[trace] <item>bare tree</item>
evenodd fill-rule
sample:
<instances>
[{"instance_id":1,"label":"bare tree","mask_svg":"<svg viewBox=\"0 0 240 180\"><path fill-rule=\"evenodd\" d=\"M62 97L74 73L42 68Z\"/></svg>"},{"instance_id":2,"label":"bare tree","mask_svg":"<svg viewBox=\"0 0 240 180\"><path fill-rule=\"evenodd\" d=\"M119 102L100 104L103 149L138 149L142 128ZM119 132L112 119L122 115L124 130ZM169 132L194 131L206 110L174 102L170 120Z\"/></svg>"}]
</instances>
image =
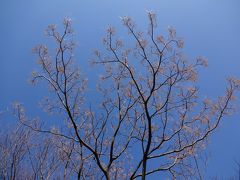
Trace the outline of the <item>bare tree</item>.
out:
<instances>
[{"instance_id":1,"label":"bare tree","mask_svg":"<svg viewBox=\"0 0 240 180\"><path fill-rule=\"evenodd\" d=\"M13 180L17 178L22 179L24 179L20 177L24 177L25 171L25 169L21 165L27 153L27 145L29 141L30 136L30 131L24 131L24 129L19 126L17 126L15 130L10 133L5 135L1 134L0 145L0 160L1 158L0 165L0 178L5 180L6 179Z\"/></svg>"},{"instance_id":2,"label":"bare tree","mask_svg":"<svg viewBox=\"0 0 240 180\"><path fill-rule=\"evenodd\" d=\"M107 69L103 80L110 79L113 83L110 91L118 94L117 98L112 93L109 98L113 97L119 105L119 111L127 114L126 118L131 118L130 122L134 122L132 126L134 130L133 138L135 139L133 148L137 149L141 149L141 157L137 152L133 158L136 163L131 170L130 176L131 180L140 177L145 180L146 176L159 172L167 173L174 179L179 176L189 177L198 175L193 170L194 164L197 165L195 158L205 146L207 139L211 132L216 129L224 115L229 114L232 108L229 103L233 98L233 94L235 89L239 88L239 81L234 79L229 79L226 93L223 97L219 97L215 102L206 99L201 102L198 97L198 90L195 85L197 77L197 66L207 66L206 60L199 56L195 62L191 63L183 55L180 50L183 46L183 40L176 37L176 31L172 28L168 29L168 37L165 38L161 35L156 34L156 15L151 12L148 13L149 23L149 28L147 34L136 30L136 26L130 17L122 17L123 25L127 28L130 37L135 43L134 48L125 47L123 41L116 37L115 29L111 27L107 29L107 36L104 40L104 44L108 53L102 53L95 51L98 58L97 63L103 64ZM133 106L128 105L130 101L135 102ZM126 44L134 44L128 40Z\"/></svg>"},{"instance_id":3,"label":"bare tree","mask_svg":"<svg viewBox=\"0 0 240 180\"><path fill-rule=\"evenodd\" d=\"M69 179L74 173L71 171L69 169L72 168L70 163L68 162L70 156L72 161L79 162L71 156L71 149L68 144L63 144L68 142L60 141L54 136L45 135L39 132L40 128L36 120L29 121L26 118L23 107L18 103L14 103L14 114L17 118L19 123L12 125L10 129L7 129L7 131L3 130L0 135L0 179L11 180L40 179L44 179L60 178ZM27 121L29 122L28 127L24 123ZM68 170L67 167L70 167Z\"/></svg>"},{"instance_id":4,"label":"bare tree","mask_svg":"<svg viewBox=\"0 0 240 180\"><path fill-rule=\"evenodd\" d=\"M105 52L95 51L96 58L93 63L103 65L106 70L98 85L96 93L96 102L87 102L85 92L87 81L81 76L79 69L75 67L73 52L75 45L72 39L73 32L70 19L65 19L63 25L63 32L59 33L54 25L49 26L46 32L49 37L53 38L56 44L56 49L52 55L48 47L43 44L34 49L39 58L38 62L41 68L40 72L34 72L32 82L35 83L39 80L43 80L50 88L51 94L43 103L45 110L57 116L50 116L59 120L54 129L40 126L35 126L25 119L20 119L21 123L35 131L49 134L58 140L55 144L59 152L56 159L61 162L64 174L64 178L76 176L80 179L145 179L149 176L158 173L163 177L175 179L181 177L187 179L194 176L202 179L197 160L205 146L209 136L218 126L223 117L233 111L230 103L233 99L234 90L239 89L239 81L229 77L225 95L214 101L209 99L199 100L198 95L198 89L195 84L198 76L197 67L208 65L204 57L198 57L195 62L187 60L181 51L183 44L183 40L177 37L174 28L168 28L168 35L165 37L157 32L157 22L155 13L148 12L149 25L147 33L138 31L134 22L128 17L123 17L122 22L129 32L125 42L117 37L114 27L107 28L107 34L103 41L106 48ZM47 141L40 150L38 163L44 163L43 158L49 151L50 146L54 144ZM49 170L57 171L55 157L51 157L55 164ZM31 167L37 171L41 165L36 164ZM44 174L50 174L41 171Z\"/></svg>"}]
</instances>

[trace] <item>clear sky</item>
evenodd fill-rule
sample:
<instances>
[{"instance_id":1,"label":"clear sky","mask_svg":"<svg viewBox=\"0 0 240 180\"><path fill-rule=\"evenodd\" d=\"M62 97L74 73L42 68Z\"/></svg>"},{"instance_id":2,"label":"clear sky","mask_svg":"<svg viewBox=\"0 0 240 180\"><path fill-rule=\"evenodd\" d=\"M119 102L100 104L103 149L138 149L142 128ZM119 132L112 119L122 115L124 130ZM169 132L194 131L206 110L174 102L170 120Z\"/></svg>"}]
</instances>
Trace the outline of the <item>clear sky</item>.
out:
<instances>
[{"instance_id":1,"label":"clear sky","mask_svg":"<svg viewBox=\"0 0 240 180\"><path fill-rule=\"evenodd\" d=\"M232 75L240 78L240 19L240 0L100 0L20 0L0 0L0 109L2 110L9 106L14 101L22 101L31 117L38 114L38 102L44 94L44 90L40 88L34 88L27 83L31 73L36 67L36 57L32 54L31 50L35 45L46 42L43 33L48 24L61 24L62 18L67 17L72 18L78 46L76 53L76 57L85 74L93 78L98 76L88 67L88 62L92 56L92 49L101 47L101 40L104 34L106 27L111 24L121 31L124 29L121 25L119 17L127 15L132 17L137 23L139 28L144 28L147 24L146 10L152 10L157 13L159 28L161 31L165 31L168 25L175 26L178 36L183 37L185 41L184 53L191 59L201 54L209 59L209 67L201 71L199 80L200 94L203 96L215 97L224 93L225 77ZM226 178L235 174L236 167L234 161L240 159L240 117L240 105L237 113L233 116L224 120L219 129L214 134L208 149L211 154L207 168L207 173L208 177L217 175ZM240 94L238 96L240 100Z\"/></svg>"}]
</instances>

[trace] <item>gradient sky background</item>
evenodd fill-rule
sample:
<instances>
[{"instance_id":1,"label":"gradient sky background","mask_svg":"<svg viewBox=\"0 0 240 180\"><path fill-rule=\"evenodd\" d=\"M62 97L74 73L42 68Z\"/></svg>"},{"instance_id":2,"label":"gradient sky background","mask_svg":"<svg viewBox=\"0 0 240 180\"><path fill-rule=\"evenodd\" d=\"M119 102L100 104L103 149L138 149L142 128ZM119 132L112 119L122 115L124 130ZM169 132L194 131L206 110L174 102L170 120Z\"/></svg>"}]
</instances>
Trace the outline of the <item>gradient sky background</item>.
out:
<instances>
[{"instance_id":1,"label":"gradient sky background","mask_svg":"<svg viewBox=\"0 0 240 180\"><path fill-rule=\"evenodd\" d=\"M200 71L199 85L201 97L215 97L224 93L226 82L225 80L227 76L235 76L240 78L240 0L117 0L40 0L0 0L0 80L1 84L0 93L0 111L4 111L14 101L18 101L23 103L27 110L28 115L33 116L39 115L41 112L38 107L38 103L46 91L42 87L36 88L30 86L27 82L32 71L37 67L35 55L32 54L31 50L35 45L47 42L43 32L49 24L58 24L60 28L63 17L68 17L72 18L78 44L76 51L76 57L85 74L88 75L90 80L99 76L88 65L88 61L93 57L92 50L101 47L101 40L104 35L106 27L111 24L122 32L126 32L120 21L119 17L127 15L132 17L136 22L139 28L147 27L147 21L146 10L152 10L157 13L159 29L164 33L169 25L176 28L178 36L183 37L185 41L184 53L191 59L199 55L209 58L209 68ZM224 119L220 127L212 136L208 151L211 155L209 158L209 163L206 170L207 180L216 175L225 179L235 174L236 168L235 160L240 161L240 104L239 108L235 115ZM0 121L0 126L4 127L6 122ZM238 97L240 100L240 93Z\"/></svg>"}]
</instances>

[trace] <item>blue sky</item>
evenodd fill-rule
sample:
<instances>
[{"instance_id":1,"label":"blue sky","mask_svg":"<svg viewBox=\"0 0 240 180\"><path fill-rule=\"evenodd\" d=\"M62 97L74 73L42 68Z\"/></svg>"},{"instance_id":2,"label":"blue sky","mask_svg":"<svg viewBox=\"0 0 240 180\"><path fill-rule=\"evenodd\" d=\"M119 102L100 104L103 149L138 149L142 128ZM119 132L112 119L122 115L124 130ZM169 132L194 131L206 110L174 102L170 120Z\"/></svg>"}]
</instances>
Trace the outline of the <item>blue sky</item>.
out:
<instances>
[{"instance_id":1,"label":"blue sky","mask_svg":"<svg viewBox=\"0 0 240 180\"><path fill-rule=\"evenodd\" d=\"M43 33L48 24L59 24L61 27L61 22L64 17L68 17L72 18L78 46L76 53L76 57L85 74L89 76L93 79L98 76L88 65L88 61L92 58L92 49L101 47L101 40L108 25L113 25L123 33L125 28L121 26L120 16L130 15L142 29L147 26L146 10L152 10L157 13L159 29L164 32L170 24L176 28L178 36L183 37L185 41L184 53L191 59L201 54L209 59L209 68L200 71L199 85L200 89L200 94L203 96L215 97L224 93L225 82L226 76L235 76L240 78L240 73L239 69L240 65L240 22L238 18L240 15L240 0L234 0L137 0L90 0L86 1L80 0L72 0L68 1L64 0L1 0L0 3L0 53L0 79L1 83L0 94L0 109L2 110L10 106L11 102L16 101L22 102L31 116L39 114L38 103L42 96L47 92L42 88L34 88L27 83L31 73L37 66L36 61L36 57L32 54L31 49L38 44L47 42ZM207 171L208 177L218 175L226 178L234 174L235 168L234 160L240 160L240 143L239 139L240 135L240 105L238 111L235 115L225 119L217 131L210 140L209 151L211 154Z\"/></svg>"}]
</instances>

